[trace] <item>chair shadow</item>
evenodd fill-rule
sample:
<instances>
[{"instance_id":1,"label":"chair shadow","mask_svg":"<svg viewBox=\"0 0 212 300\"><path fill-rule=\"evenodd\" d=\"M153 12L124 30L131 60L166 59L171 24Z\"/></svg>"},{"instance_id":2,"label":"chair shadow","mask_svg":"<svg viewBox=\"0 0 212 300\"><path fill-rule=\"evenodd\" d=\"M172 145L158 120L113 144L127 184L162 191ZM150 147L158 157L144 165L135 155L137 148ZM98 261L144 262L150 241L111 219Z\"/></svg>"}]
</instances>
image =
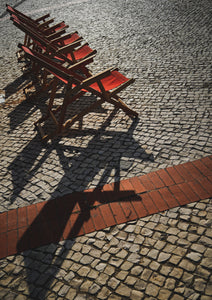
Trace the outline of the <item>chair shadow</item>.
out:
<instances>
[{"instance_id":1,"label":"chair shadow","mask_svg":"<svg viewBox=\"0 0 212 300\"><path fill-rule=\"evenodd\" d=\"M13 190L10 198L10 202L13 203L43 164L51 155L52 151L56 151L60 164L62 167L64 174L53 193L51 194L51 198L56 198L60 192L67 184L67 179L68 177L70 187L73 182L79 182L80 190L84 190L88 188L90 183L100 171L102 172L101 176L96 186L101 186L105 184L111 176L112 170L114 181L120 181L121 161L123 157L129 159L135 156L145 160L142 156L145 154L145 150L141 148L139 143L133 138L133 132L138 120L134 119L129 129L125 132L126 133L106 130L117 111L115 109L99 130L94 130L90 129L86 130L72 130L72 138L78 136L87 135L92 136L85 149L81 146L67 145L60 144L60 139L55 140L51 145L45 145L41 143L39 135L37 134L16 157L9 166L8 169L12 176ZM82 162L85 164L90 165L91 154L95 153L96 147L100 148L102 153L106 153L108 155L104 158L100 159L101 163L95 162L97 163L90 168L76 174L76 169L80 169ZM127 144L123 143L118 146L121 149L112 148L108 145L115 145L121 138L128 141ZM67 153L73 154L73 152L77 152L77 156L72 155L71 159L66 157ZM106 141L101 139L104 134ZM116 157L112 160L111 162L111 157ZM77 174L80 179L76 178Z\"/></svg>"},{"instance_id":2,"label":"chair shadow","mask_svg":"<svg viewBox=\"0 0 212 300\"><path fill-rule=\"evenodd\" d=\"M30 266L30 268L26 268L27 273L26 280L28 285L29 295L29 299L46 299L48 290L50 290L54 280L62 265L69 251L63 252L64 247L70 250L70 239L73 246L74 242L74 238L79 235L83 235L85 233L96 231L92 218L98 215L96 223L101 216L98 208L113 202L120 202L129 201L129 198L135 201L140 201L140 199L133 190L121 191L119 188L119 183L116 184L113 191L104 191L99 188L91 192L78 192L59 198L48 201L45 205L41 205L41 209L36 218L20 238L17 244L17 249L18 253L22 252L26 250L45 245L58 242L65 239L62 249L61 248L55 257L52 252L48 257L48 269L45 260L39 259L40 251L33 251L33 261ZM45 283L45 290L40 290L40 286L35 284L34 280L40 270L47 270L42 273L42 279ZM24 255L25 263L27 265L28 259L27 255ZM107 220L107 215L104 215L104 220ZM111 226L103 226L105 228ZM47 272L51 269L50 273Z\"/></svg>"},{"instance_id":3,"label":"chair shadow","mask_svg":"<svg viewBox=\"0 0 212 300\"><path fill-rule=\"evenodd\" d=\"M43 300L47 298L47 292L50 288L68 253L63 251L67 244L67 249L71 249L69 246L74 244L74 238L87 232L96 230L95 226L92 222L94 216L98 216L100 207L116 202L123 203L130 200L135 201L140 201L140 197L136 195L134 190L122 190L120 183L121 178L120 171L120 165L121 155L117 157L116 163L110 164L108 160L104 162L104 171L95 189L91 190L86 190L87 184L99 171L100 167L96 166L91 176L83 181L84 192L77 192L56 198L56 191L52 193L52 199L47 202L37 204L38 212L37 216L20 238L17 244L17 251L20 252L40 246L57 242L64 240L63 247L58 251L56 256L52 254L48 256L48 271L51 267L51 275L47 272L42 273L42 278L45 282L45 289L41 290L34 280L38 270L46 269L46 262L39 259L40 251L33 251L34 268L32 262L31 268L27 268L27 274L26 279L29 291L30 299L34 297ZM119 133L114 131L107 132L106 128L110 123L115 114L115 109L107 120L102 126L100 131L90 130L86 130L85 134L89 133L94 135L88 144L86 149L78 148L79 154L78 159L72 162L72 165L68 171L66 158L64 152L76 150L73 146L66 146L54 142L54 149L56 149L60 162L63 167L65 173L57 187L58 190L63 185L67 172L72 173L72 169L77 164L92 151L93 147L98 141L102 143L101 138L103 133L107 135L110 140L119 140ZM113 168L115 168L115 183L109 186L114 188L110 190L103 190L104 179L109 177ZM129 129L123 136L128 139L129 143L137 144L133 137L133 132L137 124L137 120L134 120ZM133 155L132 151L127 144L122 153L129 157ZM51 149L46 153L42 159L43 162L51 151ZM25 254L24 256L26 266L29 258ZM76 136L82 134L82 132L75 132ZM111 155L114 150L110 149L109 158ZM142 148L141 154L145 152ZM97 217L96 222L99 222Z\"/></svg>"},{"instance_id":4,"label":"chair shadow","mask_svg":"<svg viewBox=\"0 0 212 300\"><path fill-rule=\"evenodd\" d=\"M88 229L95 230L95 226L91 224L92 220L91 216L98 216L100 207L115 202L123 203L131 199L134 201L140 201L140 197L136 195L134 190L123 190L120 185L121 176L120 173L121 168L120 166L122 155L131 158L135 154L133 149L136 149L137 154L141 155L145 152L133 137L133 133L138 121L134 119L128 131L120 133L116 131L112 131L106 130L116 113L115 109L99 130L86 130L73 133L76 135L89 134L93 135L86 148L63 145L55 141L50 148L47 147L45 153L38 163L33 169L30 175L32 177L34 173L48 157L52 150L56 149L57 154L64 171L64 175L58 185L56 189L51 196L52 200L44 203L37 203L39 209L37 216L19 238L17 245L17 251L20 253L27 249L32 249L39 246L57 242L65 239L63 246L67 245L70 249L70 240L79 235L85 234L84 227L88 233ZM103 160L104 170L94 190L87 190L88 183L95 177L103 166L96 166L89 175L82 180L81 185L83 192L76 192L57 198L57 192L61 187L66 179L66 176L72 174L74 169L80 165L81 161L88 157L98 142L102 145L102 151L108 151L108 160ZM50 255L48 261L48 269L51 268L51 275L47 273L41 274L46 281L45 286L45 290L40 290L40 287L34 281L38 270L46 269L46 262L39 259L39 251L33 251L33 258L35 265L31 264L31 268L27 268L27 274L26 279L28 286L30 298L36 297L36 299L46 299L48 288L51 288L53 281L66 257L68 251L64 252L63 249L57 251L57 255ZM114 144L120 139L120 135L129 142L124 145L120 144L119 147L123 150L116 156L116 161L111 164L111 156L118 152L114 149L106 147L107 143L103 144L101 138L103 134ZM77 158L73 159L71 167L67 169L67 161L64 152L77 150L79 154ZM114 179L113 190L104 190L102 187L110 176L112 169L116 169ZM36 136L27 146L23 151L22 154L27 156L28 151L33 148L37 140ZM42 149L38 147L35 151L28 167L30 169ZM24 256L26 267L28 262L27 252ZM25 187L23 179L19 191L19 192ZM17 166L13 161L12 170ZM14 176L13 181L18 179ZM133 146L131 149L129 145Z\"/></svg>"},{"instance_id":5,"label":"chair shadow","mask_svg":"<svg viewBox=\"0 0 212 300\"><path fill-rule=\"evenodd\" d=\"M39 109L43 115L46 111L45 103L48 99L48 90L44 91L41 90L40 86L36 84L35 78L27 79L25 81L25 75L23 75L5 87L5 97L6 99L5 106L12 104L18 104L14 108L8 115L10 122L10 128L9 133L13 131L31 116ZM16 99L12 97L11 101L10 97L15 94L17 95ZM23 93L20 96L19 93ZM25 92L25 88L26 90L28 92Z\"/></svg>"}]
</instances>

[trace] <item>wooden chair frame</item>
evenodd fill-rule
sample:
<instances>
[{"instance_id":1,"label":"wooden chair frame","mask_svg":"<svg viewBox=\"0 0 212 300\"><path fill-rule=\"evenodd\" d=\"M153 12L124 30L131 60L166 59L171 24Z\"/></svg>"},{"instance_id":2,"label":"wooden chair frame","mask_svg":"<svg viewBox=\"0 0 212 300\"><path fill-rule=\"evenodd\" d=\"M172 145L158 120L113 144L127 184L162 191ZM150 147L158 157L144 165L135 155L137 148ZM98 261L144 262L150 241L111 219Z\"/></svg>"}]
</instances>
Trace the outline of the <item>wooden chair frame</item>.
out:
<instances>
[{"instance_id":1,"label":"wooden chair frame","mask_svg":"<svg viewBox=\"0 0 212 300\"><path fill-rule=\"evenodd\" d=\"M66 62L70 64L76 63L78 61L75 57L83 48L88 47L88 52L80 59L83 59L87 57L96 53L96 50L91 49L88 45L88 43L81 45L81 43L83 40L76 32L66 35L65 38L61 37L52 40L48 40L48 38L43 36L42 34L36 32L28 26L20 21L16 16L13 20L14 25L27 34L34 42L33 49L39 49L47 53L53 57L61 59L61 62ZM64 46L61 46L61 41L62 43L66 39L70 39L71 36L76 34L77 36L77 37L75 41L71 43Z\"/></svg>"},{"instance_id":2,"label":"wooden chair frame","mask_svg":"<svg viewBox=\"0 0 212 300\"><path fill-rule=\"evenodd\" d=\"M114 71L117 72L117 69L110 68L96 75L90 75L87 77L78 74L76 71L83 66L84 66L93 61L93 57L92 56L84 60L73 65L67 69L41 54L22 46L23 51L25 51L27 57L44 68L48 72L55 76L54 83L52 89L48 106L48 110L47 114L35 122L35 124L38 128L41 134L43 140L51 139L58 135L62 134L76 122L82 120L83 116L87 114L100 105L105 102L112 104L116 107L122 109L127 114L132 117L137 117L138 113L127 106L120 98L117 94L134 82L134 79L127 79L121 84L117 84L117 86L111 90L105 88L104 83L104 79L112 75ZM65 117L68 105L80 98L83 94L89 92L99 97L101 99L96 101L96 102L80 112L70 119L65 122ZM61 81L66 84L67 88L66 93L61 104L55 109L53 109L53 105L57 88L58 81ZM50 116L56 125L56 130L50 134L45 134L40 124L49 118ZM59 116L55 115L59 114Z\"/></svg>"}]
</instances>

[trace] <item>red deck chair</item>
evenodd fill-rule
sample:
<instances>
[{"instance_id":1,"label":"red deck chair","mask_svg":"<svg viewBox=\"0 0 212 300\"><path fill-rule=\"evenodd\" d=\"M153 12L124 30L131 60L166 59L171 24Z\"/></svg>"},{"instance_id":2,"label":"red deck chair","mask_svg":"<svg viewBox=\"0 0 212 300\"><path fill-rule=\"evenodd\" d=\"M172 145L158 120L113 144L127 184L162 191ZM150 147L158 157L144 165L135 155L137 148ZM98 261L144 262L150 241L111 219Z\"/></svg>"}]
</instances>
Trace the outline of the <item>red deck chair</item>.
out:
<instances>
[{"instance_id":1,"label":"red deck chair","mask_svg":"<svg viewBox=\"0 0 212 300\"><path fill-rule=\"evenodd\" d=\"M43 140L48 140L62 134L77 121L82 120L83 116L89 113L95 108L105 102L112 103L115 107L120 108L128 115L134 117L138 116L137 112L131 109L119 98L118 93L134 82L134 79L128 79L116 69L109 69L99 74L87 77L80 75L76 72L79 68L80 65L85 65L93 60L93 57L88 58L80 62L75 64L68 69L39 53L24 46L22 46L23 51L25 51L27 57L43 67L49 72L55 76L54 85L53 84L48 107L48 113L34 124L39 128ZM93 104L78 113L70 119L65 120L67 109L69 104L75 101L86 92L89 92L101 98ZM53 109L54 100L56 92L56 88L59 81L63 82L67 86L67 90L62 102L56 109ZM50 134L45 134L40 124L49 118L50 116L56 125L56 130Z\"/></svg>"},{"instance_id":2,"label":"red deck chair","mask_svg":"<svg viewBox=\"0 0 212 300\"><path fill-rule=\"evenodd\" d=\"M49 25L54 22L54 19L45 20L50 17L50 14L49 13L43 16L36 19L33 19L25 14L24 14L11 6L7 4L6 3L7 10L10 14L11 15L15 15L19 18L24 22L29 25L35 27L37 30L45 32L49 34L55 33L57 31L66 28L68 28L68 24L67 26L64 21L54 25L50 27Z\"/></svg>"},{"instance_id":3,"label":"red deck chair","mask_svg":"<svg viewBox=\"0 0 212 300\"><path fill-rule=\"evenodd\" d=\"M52 40L62 36L66 31L65 29L69 27L70 26L66 25L64 21L54 25L50 27L49 25L54 21L53 19L47 20L46 19L51 15L47 14L35 20L27 16L19 11L8 5L7 6L7 10L10 14L12 16L12 20L15 16L17 18L34 30L40 33L46 37L50 40ZM33 42L30 37L29 35L25 34L24 40L24 44L28 47L30 47ZM18 58L19 59L23 58L22 57L20 51L20 50L17 52Z\"/></svg>"},{"instance_id":4,"label":"red deck chair","mask_svg":"<svg viewBox=\"0 0 212 300\"><path fill-rule=\"evenodd\" d=\"M80 46L82 39L77 32L67 35L65 39L61 37L50 41L50 40L39 33L36 32L28 26L20 21L17 17L14 17L13 20L14 25L30 36L30 37L34 42L34 49L38 49L40 48L43 52L47 53L58 60L62 63L67 62L70 64L74 63L78 61L96 53L96 50L91 49L87 43L81 46ZM62 45L65 44L65 46Z\"/></svg>"}]
</instances>

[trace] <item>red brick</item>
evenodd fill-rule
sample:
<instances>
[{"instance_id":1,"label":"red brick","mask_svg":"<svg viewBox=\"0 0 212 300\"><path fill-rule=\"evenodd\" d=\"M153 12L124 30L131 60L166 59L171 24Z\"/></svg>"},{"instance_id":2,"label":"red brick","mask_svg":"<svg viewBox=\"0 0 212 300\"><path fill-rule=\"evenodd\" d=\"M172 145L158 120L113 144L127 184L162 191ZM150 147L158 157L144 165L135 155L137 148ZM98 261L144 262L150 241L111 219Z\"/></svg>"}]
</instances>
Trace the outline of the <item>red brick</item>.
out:
<instances>
[{"instance_id":1,"label":"red brick","mask_svg":"<svg viewBox=\"0 0 212 300\"><path fill-rule=\"evenodd\" d=\"M108 227L112 226L116 224L116 222L114 218L113 214L109 205L110 204L105 204L100 206L99 205L100 212L101 210L101 214L103 217L104 221L106 225L106 227Z\"/></svg>"},{"instance_id":2,"label":"red brick","mask_svg":"<svg viewBox=\"0 0 212 300\"><path fill-rule=\"evenodd\" d=\"M190 181L194 179L190 172L182 165L176 165L178 166L174 166L174 167L178 172L181 176L182 177L184 178L184 181Z\"/></svg>"},{"instance_id":3,"label":"red brick","mask_svg":"<svg viewBox=\"0 0 212 300\"><path fill-rule=\"evenodd\" d=\"M69 236L69 238L77 236L84 234L83 226L84 220L82 215L80 214L82 213L73 213L75 214L71 214L70 219L69 218L71 225L71 230Z\"/></svg>"},{"instance_id":4,"label":"red brick","mask_svg":"<svg viewBox=\"0 0 212 300\"><path fill-rule=\"evenodd\" d=\"M18 229L18 239L17 248L17 252L21 252L29 249L30 248L29 243L29 239L24 237L28 234L27 233L28 228L27 227L23 227Z\"/></svg>"},{"instance_id":5,"label":"red brick","mask_svg":"<svg viewBox=\"0 0 212 300\"><path fill-rule=\"evenodd\" d=\"M0 258L3 258L7 256L7 234L5 231L4 233L0 233Z\"/></svg>"},{"instance_id":6,"label":"red brick","mask_svg":"<svg viewBox=\"0 0 212 300\"><path fill-rule=\"evenodd\" d=\"M103 195L101 194L105 193L99 189L95 189L97 190L90 190L84 191L86 199L89 205L97 206L101 204L101 200L103 199Z\"/></svg>"},{"instance_id":7,"label":"red brick","mask_svg":"<svg viewBox=\"0 0 212 300\"><path fill-rule=\"evenodd\" d=\"M138 177L132 177L134 178L130 178L130 181L135 191L135 193L139 194L140 193L146 192L146 189L142 184Z\"/></svg>"},{"instance_id":8,"label":"red brick","mask_svg":"<svg viewBox=\"0 0 212 300\"><path fill-rule=\"evenodd\" d=\"M179 206L179 203L175 198L170 192L168 188L165 187L165 188L160 189L159 192L161 194L163 198L166 202L169 208L173 208Z\"/></svg>"},{"instance_id":9,"label":"red brick","mask_svg":"<svg viewBox=\"0 0 212 300\"><path fill-rule=\"evenodd\" d=\"M27 206L27 214L28 224L29 226L33 223L37 216L37 212L36 205L29 205L31 206Z\"/></svg>"},{"instance_id":10,"label":"red brick","mask_svg":"<svg viewBox=\"0 0 212 300\"><path fill-rule=\"evenodd\" d=\"M17 244L18 240L17 229L15 230L8 231L8 255L12 255L17 253Z\"/></svg>"},{"instance_id":11,"label":"red brick","mask_svg":"<svg viewBox=\"0 0 212 300\"><path fill-rule=\"evenodd\" d=\"M102 197L100 202L103 203L107 203L118 200L120 196L120 182L116 182L112 184L107 184L102 187L102 192L103 190L101 197Z\"/></svg>"},{"instance_id":12,"label":"red brick","mask_svg":"<svg viewBox=\"0 0 212 300\"><path fill-rule=\"evenodd\" d=\"M198 182L199 181L193 180L195 181L192 181L188 183L193 191L199 196L201 200L205 199L210 197L210 194L206 191L205 190Z\"/></svg>"},{"instance_id":13,"label":"red brick","mask_svg":"<svg viewBox=\"0 0 212 300\"><path fill-rule=\"evenodd\" d=\"M137 197L132 200L131 199L131 204L132 204L139 218L144 217L148 215L148 213L142 202L141 196L137 196Z\"/></svg>"},{"instance_id":14,"label":"red brick","mask_svg":"<svg viewBox=\"0 0 212 300\"><path fill-rule=\"evenodd\" d=\"M191 200L187 198L180 188L176 185L172 186L170 186L169 189L170 191L180 204L180 205L184 205L190 203L191 201Z\"/></svg>"},{"instance_id":15,"label":"red brick","mask_svg":"<svg viewBox=\"0 0 212 300\"><path fill-rule=\"evenodd\" d=\"M199 196L197 196L197 194L193 192L193 191L187 182L183 182L185 183L178 184L178 186L183 192L187 197L187 198L191 200L190 202L192 202L200 200Z\"/></svg>"},{"instance_id":16,"label":"red brick","mask_svg":"<svg viewBox=\"0 0 212 300\"><path fill-rule=\"evenodd\" d=\"M22 227L26 227L28 223L27 220L27 208L25 207L20 207L22 208L18 208L17 213L18 211L18 228Z\"/></svg>"},{"instance_id":17,"label":"red brick","mask_svg":"<svg viewBox=\"0 0 212 300\"><path fill-rule=\"evenodd\" d=\"M189 162L185 164L183 164L183 166L191 175L194 179L197 178L202 178L204 177L202 173L190 162Z\"/></svg>"},{"instance_id":18,"label":"red brick","mask_svg":"<svg viewBox=\"0 0 212 300\"><path fill-rule=\"evenodd\" d=\"M125 179L121 181L120 188L122 185L123 189L123 190L128 191L133 191L134 193L134 189L129 179ZM120 190L122 190L121 188Z\"/></svg>"},{"instance_id":19,"label":"red brick","mask_svg":"<svg viewBox=\"0 0 212 300\"><path fill-rule=\"evenodd\" d=\"M133 206L132 205L130 201L121 201L120 204L124 213L126 217L126 219L127 221L134 220L138 218L138 216L135 211Z\"/></svg>"},{"instance_id":20,"label":"red brick","mask_svg":"<svg viewBox=\"0 0 212 300\"><path fill-rule=\"evenodd\" d=\"M142 184L146 189L146 191L154 190L155 188L155 187L151 181L147 176L148 175L144 175L139 177L138 177Z\"/></svg>"},{"instance_id":21,"label":"red brick","mask_svg":"<svg viewBox=\"0 0 212 300\"><path fill-rule=\"evenodd\" d=\"M36 224L28 228L26 235L24 236L24 240L22 240L22 243L24 243L26 242L25 239L29 238L30 248L35 248L43 245L43 240L44 240L43 236L45 231L44 230L42 226L42 223L36 223Z\"/></svg>"},{"instance_id":22,"label":"red brick","mask_svg":"<svg viewBox=\"0 0 212 300\"><path fill-rule=\"evenodd\" d=\"M71 225L70 220L67 220L66 224L63 230L62 235L63 239L67 239L73 237L73 235L71 235L71 229L72 229ZM77 214L73 214L77 217L79 215Z\"/></svg>"},{"instance_id":23,"label":"red brick","mask_svg":"<svg viewBox=\"0 0 212 300\"><path fill-rule=\"evenodd\" d=\"M206 178L200 179L202 178L198 178L198 181L200 184L209 195L209 197L212 197L212 183Z\"/></svg>"},{"instance_id":24,"label":"red brick","mask_svg":"<svg viewBox=\"0 0 212 300\"><path fill-rule=\"evenodd\" d=\"M110 203L110 207L112 211L112 212L117 224L125 223L127 221L124 213L120 205L120 203L116 202L112 202L114 203Z\"/></svg>"},{"instance_id":25,"label":"red brick","mask_svg":"<svg viewBox=\"0 0 212 300\"><path fill-rule=\"evenodd\" d=\"M133 187L129 179L125 179L127 180L122 180L120 183L120 196L117 198L120 199L122 201L123 198L131 197L131 196L135 195L135 192Z\"/></svg>"},{"instance_id":26,"label":"red brick","mask_svg":"<svg viewBox=\"0 0 212 300\"><path fill-rule=\"evenodd\" d=\"M164 199L163 199L158 191L152 191L147 194L151 197L151 198L153 201L155 205L158 209L158 211L163 211L169 209L168 205L167 204Z\"/></svg>"},{"instance_id":27,"label":"red brick","mask_svg":"<svg viewBox=\"0 0 212 300\"><path fill-rule=\"evenodd\" d=\"M100 230L107 227L106 226L106 225L100 211L99 207L98 207L94 209L93 209L90 211L92 220L96 230Z\"/></svg>"},{"instance_id":28,"label":"red brick","mask_svg":"<svg viewBox=\"0 0 212 300\"><path fill-rule=\"evenodd\" d=\"M74 212L81 211L87 205L86 202L86 197L85 193L81 192L77 192L75 193L74 193L70 196L69 197L65 203L65 206L67 210L69 213ZM64 206L63 203L62 205Z\"/></svg>"},{"instance_id":29,"label":"red brick","mask_svg":"<svg viewBox=\"0 0 212 300\"><path fill-rule=\"evenodd\" d=\"M45 200L44 202L40 202L36 204L37 210L37 214L41 214L40 213L44 208L47 203Z\"/></svg>"},{"instance_id":30,"label":"red brick","mask_svg":"<svg viewBox=\"0 0 212 300\"><path fill-rule=\"evenodd\" d=\"M83 229L85 234L95 231L95 227L93 223L93 221L90 215L90 211L89 213L83 213L82 216L84 220L83 225Z\"/></svg>"},{"instance_id":31,"label":"red brick","mask_svg":"<svg viewBox=\"0 0 212 300\"><path fill-rule=\"evenodd\" d=\"M165 186L163 182L162 182L160 178L157 174L156 172L152 172L152 173L147 174L147 176L151 181L155 187L156 188L158 189Z\"/></svg>"},{"instance_id":32,"label":"red brick","mask_svg":"<svg viewBox=\"0 0 212 300\"><path fill-rule=\"evenodd\" d=\"M162 180L164 182L165 186L169 186L174 184L174 182L171 177L167 172L165 169L161 169L156 172Z\"/></svg>"},{"instance_id":33,"label":"red brick","mask_svg":"<svg viewBox=\"0 0 212 300\"><path fill-rule=\"evenodd\" d=\"M57 227L56 226L58 225L54 223L54 224L48 222L44 222L41 224L42 232L42 239L41 243L44 245L49 244L53 242L58 242L60 239L62 235L62 232L57 228L55 233L55 228L53 226ZM60 235L58 239L58 234L56 234L56 233L60 233Z\"/></svg>"},{"instance_id":34,"label":"red brick","mask_svg":"<svg viewBox=\"0 0 212 300\"><path fill-rule=\"evenodd\" d=\"M111 184L107 184L103 186L102 189L104 191L113 191L114 189L112 185ZM120 182L117 183L120 184ZM116 183L113 184L116 185Z\"/></svg>"},{"instance_id":35,"label":"red brick","mask_svg":"<svg viewBox=\"0 0 212 300\"><path fill-rule=\"evenodd\" d=\"M212 176L212 169L210 169L201 161L203 160L197 160L192 162L197 169L205 176Z\"/></svg>"},{"instance_id":36,"label":"red brick","mask_svg":"<svg viewBox=\"0 0 212 300\"><path fill-rule=\"evenodd\" d=\"M167 168L166 169L166 170L170 176L171 176L173 180L176 184L184 182L184 180L180 175L175 167L169 167Z\"/></svg>"},{"instance_id":37,"label":"red brick","mask_svg":"<svg viewBox=\"0 0 212 300\"><path fill-rule=\"evenodd\" d=\"M8 212L3 212L5 213L0 213L0 233L7 232L8 216Z\"/></svg>"},{"instance_id":38,"label":"red brick","mask_svg":"<svg viewBox=\"0 0 212 300\"><path fill-rule=\"evenodd\" d=\"M207 176L208 179L211 183L212 181L212 176Z\"/></svg>"},{"instance_id":39,"label":"red brick","mask_svg":"<svg viewBox=\"0 0 212 300\"><path fill-rule=\"evenodd\" d=\"M209 157L205 157L201 159L202 163L210 170L212 170L212 156L207 156Z\"/></svg>"},{"instance_id":40,"label":"red brick","mask_svg":"<svg viewBox=\"0 0 212 300\"><path fill-rule=\"evenodd\" d=\"M142 194L142 196L140 196L142 200L142 202L144 206L148 212L149 214L158 213L158 210L152 200L150 196L148 195L150 194Z\"/></svg>"},{"instance_id":41,"label":"red brick","mask_svg":"<svg viewBox=\"0 0 212 300\"><path fill-rule=\"evenodd\" d=\"M8 211L8 231L17 229L17 209L12 210Z\"/></svg>"}]
</instances>

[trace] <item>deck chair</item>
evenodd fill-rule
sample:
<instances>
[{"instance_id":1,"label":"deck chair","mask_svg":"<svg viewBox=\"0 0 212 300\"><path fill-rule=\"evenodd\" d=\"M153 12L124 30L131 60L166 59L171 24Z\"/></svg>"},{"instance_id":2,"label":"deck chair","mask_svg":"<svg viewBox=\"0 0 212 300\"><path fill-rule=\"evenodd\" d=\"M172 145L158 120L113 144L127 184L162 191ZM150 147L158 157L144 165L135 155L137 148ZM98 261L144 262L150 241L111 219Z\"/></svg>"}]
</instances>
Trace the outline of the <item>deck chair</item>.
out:
<instances>
[{"instance_id":1,"label":"deck chair","mask_svg":"<svg viewBox=\"0 0 212 300\"><path fill-rule=\"evenodd\" d=\"M42 31L47 33L50 34L62 29L67 28L70 26L66 25L64 21L61 22L50 27L49 25L54 22L54 19L45 20L50 17L50 14L49 13L36 19L33 19L19 11L11 6L7 4L6 3L7 11L11 14L9 15L14 15L21 19L24 22L30 26L31 26L35 27L38 31Z\"/></svg>"},{"instance_id":2,"label":"deck chair","mask_svg":"<svg viewBox=\"0 0 212 300\"><path fill-rule=\"evenodd\" d=\"M66 35L65 39L62 37L53 40L49 40L48 38L37 32L36 32L31 28L25 24L20 21L17 17L13 17L13 21L14 25L20 29L31 38L34 42L34 46L33 48L38 50L38 47L42 51L50 55L61 62L61 63L66 62L70 64L76 63L78 61L96 53L96 50L91 49L87 43L80 45L83 39L79 36L77 32L71 33L73 34Z\"/></svg>"},{"instance_id":3,"label":"deck chair","mask_svg":"<svg viewBox=\"0 0 212 300\"><path fill-rule=\"evenodd\" d=\"M51 139L58 135L62 134L77 121L81 121L84 115L88 114L95 108L105 102L112 103L115 107L120 108L127 114L132 117L137 117L138 113L131 109L121 100L117 94L134 82L134 79L129 79L123 75L116 69L109 69L96 75L91 75L88 77L77 73L77 71L81 65L89 63L93 60L92 56L82 61L75 64L68 69L45 56L24 46L20 46L25 52L27 57L36 63L41 65L49 72L55 76L54 86L53 84L48 106L48 110L47 114L34 123L38 128L44 141ZM65 120L68 105L80 98L83 94L89 92L101 99L93 104L76 114L71 119ZM54 109L53 108L57 85L59 81L63 82L66 85L67 89L62 102L59 106ZM47 118L50 118L55 122L56 128L54 132L50 134L45 134L41 125Z\"/></svg>"},{"instance_id":4,"label":"deck chair","mask_svg":"<svg viewBox=\"0 0 212 300\"><path fill-rule=\"evenodd\" d=\"M10 14L12 18L16 17L17 18L22 22L29 26L37 32L39 32L45 36L50 40L52 40L62 36L62 35L66 33L66 30L69 26L65 24L65 22L64 21L57 24L52 25L54 26L48 26L54 21L53 19L47 20L46 19L51 15L47 14L35 20L22 13L19 11L8 5L5 6L7 6L7 10ZM23 44L27 46L28 47L30 47L33 42L30 37L30 36L25 33L24 42ZM16 53L19 61L22 57L21 52L20 50Z\"/></svg>"}]
</instances>

